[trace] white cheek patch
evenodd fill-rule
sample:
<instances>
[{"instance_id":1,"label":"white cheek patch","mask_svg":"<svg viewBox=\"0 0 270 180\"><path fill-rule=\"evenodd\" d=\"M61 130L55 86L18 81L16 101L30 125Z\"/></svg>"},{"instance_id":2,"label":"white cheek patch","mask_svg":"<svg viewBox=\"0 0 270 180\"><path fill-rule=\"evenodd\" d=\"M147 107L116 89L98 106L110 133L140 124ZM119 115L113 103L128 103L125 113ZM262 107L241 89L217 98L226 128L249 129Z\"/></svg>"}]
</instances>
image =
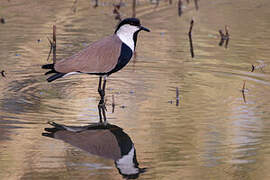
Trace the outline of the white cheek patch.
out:
<instances>
[{"instance_id":1,"label":"white cheek patch","mask_svg":"<svg viewBox=\"0 0 270 180\"><path fill-rule=\"evenodd\" d=\"M139 30L139 27L130 25L128 24L121 26L117 32L118 33L116 33L119 38L120 38L122 42L126 44L127 46L131 48L132 51L134 51L135 44L134 43L133 36L135 32Z\"/></svg>"}]
</instances>

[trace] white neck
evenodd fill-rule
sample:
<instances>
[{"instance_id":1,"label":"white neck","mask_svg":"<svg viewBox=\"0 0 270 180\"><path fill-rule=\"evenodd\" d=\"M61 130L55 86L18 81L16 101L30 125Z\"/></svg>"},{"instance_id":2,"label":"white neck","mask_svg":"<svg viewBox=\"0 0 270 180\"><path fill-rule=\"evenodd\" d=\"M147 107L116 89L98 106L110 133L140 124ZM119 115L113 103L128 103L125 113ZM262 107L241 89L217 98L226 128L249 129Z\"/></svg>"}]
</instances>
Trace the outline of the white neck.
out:
<instances>
[{"instance_id":1,"label":"white neck","mask_svg":"<svg viewBox=\"0 0 270 180\"><path fill-rule=\"evenodd\" d=\"M128 24L124 24L126 25L121 26L116 33L116 34L120 39L123 43L125 43L134 53L135 48L135 44L133 38L134 33L140 29L136 26L133 26Z\"/></svg>"}]
</instances>

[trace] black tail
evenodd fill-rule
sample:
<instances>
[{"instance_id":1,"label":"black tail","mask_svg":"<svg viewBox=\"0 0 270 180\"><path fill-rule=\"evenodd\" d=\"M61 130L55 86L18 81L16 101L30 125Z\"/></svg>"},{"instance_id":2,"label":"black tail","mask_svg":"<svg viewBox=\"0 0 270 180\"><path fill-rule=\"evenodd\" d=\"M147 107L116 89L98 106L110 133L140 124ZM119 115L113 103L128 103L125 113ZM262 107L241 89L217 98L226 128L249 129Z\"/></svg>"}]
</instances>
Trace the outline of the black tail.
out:
<instances>
[{"instance_id":1,"label":"black tail","mask_svg":"<svg viewBox=\"0 0 270 180\"><path fill-rule=\"evenodd\" d=\"M54 69L54 64L46 64L42 66L42 69Z\"/></svg>"},{"instance_id":2,"label":"black tail","mask_svg":"<svg viewBox=\"0 0 270 180\"><path fill-rule=\"evenodd\" d=\"M61 130L65 130L65 128L61 125L53 122L49 122L47 123L53 126L52 128L44 128L45 132L42 133L42 136L46 136L52 138L54 138L54 134L58 131Z\"/></svg>"},{"instance_id":3,"label":"black tail","mask_svg":"<svg viewBox=\"0 0 270 180\"><path fill-rule=\"evenodd\" d=\"M51 82L55 80L64 76L66 74L64 73L60 73L56 71L55 72L54 65L55 64L46 64L42 66L42 69L50 69L50 71L46 72L45 75L52 74L50 73L55 73L55 74L51 76L46 80L49 82Z\"/></svg>"},{"instance_id":4,"label":"black tail","mask_svg":"<svg viewBox=\"0 0 270 180\"><path fill-rule=\"evenodd\" d=\"M55 80L64 76L66 74L62 73L59 73L55 74L51 76L46 80L49 82L51 82Z\"/></svg>"}]
</instances>

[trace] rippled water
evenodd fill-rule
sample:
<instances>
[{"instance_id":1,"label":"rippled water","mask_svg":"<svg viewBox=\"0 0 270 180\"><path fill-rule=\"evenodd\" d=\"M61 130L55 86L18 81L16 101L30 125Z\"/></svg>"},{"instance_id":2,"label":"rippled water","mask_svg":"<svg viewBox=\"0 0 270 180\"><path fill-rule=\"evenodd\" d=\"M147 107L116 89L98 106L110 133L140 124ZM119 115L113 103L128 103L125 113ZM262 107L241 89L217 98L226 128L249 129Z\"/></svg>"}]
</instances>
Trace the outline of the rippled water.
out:
<instances>
[{"instance_id":1,"label":"rippled water","mask_svg":"<svg viewBox=\"0 0 270 180\"><path fill-rule=\"evenodd\" d=\"M158 8L141 0L137 10L137 15L145 26L151 29L151 33L141 33L138 41L136 57L122 70L109 78L107 86L107 119L109 123L123 129L124 137L130 137L129 150L133 142L140 168L147 168L146 172L139 174L139 179L269 179L270 129L270 72L269 67L270 59L270 2L266 0L215 0L200 0L199 11L195 10L193 3L188 4L184 0L183 15L178 18L176 1L170 6L162 2ZM57 24L57 59L67 57L92 42L112 33L117 22L112 15L112 7L109 1L101 1L101 5L95 9L89 1L81 0L74 4L71 0L51 1L12 0L8 1L2 0L0 4L0 16L5 18L6 24L0 24L0 70L5 70L6 78L0 77L0 179L122 179L122 175L115 163L120 158L112 159L91 154L74 142L79 142L90 145L96 142L79 140L72 141L42 136L45 132L44 128L53 128L47 122L52 121L62 125L83 127L99 122L97 105L99 100L97 91L98 77L85 75L70 76L51 83L47 82L40 66L46 63L49 48L47 37L51 37L52 25ZM220 40L218 29L224 30L225 25L229 26L230 40L227 49L218 45ZM192 17L195 21L192 34L195 54L195 58L190 58L188 35L189 24ZM121 10L125 17L131 14L129 3ZM179 106L176 106L176 88L179 88L180 96ZM246 82L245 102L241 91L244 81ZM114 113L112 113L112 95L114 95L116 105ZM252 64L263 69L257 68L251 73ZM121 144L118 136L113 136ZM116 151L120 146L111 148Z\"/></svg>"}]
</instances>

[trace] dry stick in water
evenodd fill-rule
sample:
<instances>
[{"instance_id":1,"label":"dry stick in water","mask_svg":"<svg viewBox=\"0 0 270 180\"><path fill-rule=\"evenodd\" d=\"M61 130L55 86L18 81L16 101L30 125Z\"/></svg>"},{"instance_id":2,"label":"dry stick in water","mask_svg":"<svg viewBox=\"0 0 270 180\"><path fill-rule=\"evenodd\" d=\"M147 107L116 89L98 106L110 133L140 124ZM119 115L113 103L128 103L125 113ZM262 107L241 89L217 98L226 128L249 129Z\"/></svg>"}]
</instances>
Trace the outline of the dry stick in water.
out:
<instances>
[{"instance_id":1,"label":"dry stick in water","mask_svg":"<svg viewBox=\"0 0 270 180\"><path fill-rule=\"evenodd\" d=\"M245 93L246 87L246 80L244 80L244 83L241 91L242 93L244 102L246 103Z\"/></svg>"},{"instance_id":2,"label":"dry stick in water","mask_svg":"<svg viewBox=\"0 0 270 180\"><path fill-rule=\"evenodd\" d=\"M5 73L5 71L3 69L1 72L2 77L6 78Z\"/></svg>"},{"instance_id":3,"label":"dry stick in water","mask_svg":"<svg viewBox=\"0 0 270 180\"><path fill-rule=\"evenodd\" d=\"M4 18L0 18L0 22L3 24L5 24L5 19Z\"/></svg>"},{"instance_id":4,"label":"dry stick in water","mask_svg":"<svg viewBox=\"0 0 270 180\"><path fill-rule=\"evenodd\" d=\"M255 67L252 63L252 67L251 71L252 73L255 69Z\"/></svg>"},{"instance_id":5,"label":"dry stick in water","mask_svg":"<svg viewBox=\"0 0 270 180\"><path fill-rule=\"evenodd\" d=\"M134 17L135 19L136 15L136 0L133 0L132 7L132 17Z\"/></svg>"},{"instance_id":6,"label":"dry stick in water","mask_svg":"<svg viewBox=\"0 0 270 180\"><path fill-rule=\"evenodd\" d=\"M225 33L226 38L225 47L226 49L228 47L229 39L229 35L230 37L228 30L228 26L226 25L225 27L225 31L226 35Z\"/></svg>"},{"instance_id":7,"label":"dry stick in water","mask_svg":"<svg viewBox=\"0 0 270 180\"><path fill-rule=\"evenodd\" d=\"M74 13L76 13L77 9L78 0L74 0L72 7L73 14Z\"/></svg>"},{"instance_id":8,"label":"dry stick in water","mask_svg":"<svg viewBox=\"0 0 270 180\"><path fill-rule=\"evenodd\" d=\"M192 41L192 30L194 22L194 21L192 18L190 25L189 33L187 34L189 35L190 49L191 57L194 58L193 44Z\"/></svg>"},{"instance_id":9,"label":"dry stick in water","mask_svg":"<svg viewBox=\"0 0 270 180\"><path fill-rule=\"evenodd\" d=\"M176 106L179 106L179 90L177 86L176 89Z\"/></svg>"},{"instance_id":10,"label":"dry stick in water","mask_svg":"<svg viewBox=\"0 0 270 180\"><path fill-rule=\"evenodd\" d=\"M95 0L95 5L92 7L97 8L98 6L98 0Z\"/></svg>"},{"instance_id":11,"label":"dry stick in water","mask_svg":"<svg viewBox=\"0 0 270 180\"><path fill-rule=\"evenodd\" d=\"M53 53L53 63L57 62L56 61L56 27L57 26L53 25L53 45L52 43L53 47L52 45Z\"/></svg>"},{"instance_id":12,"label":"dry stick in water","mask_svg":"<svg viewBox=\"0 0 270 180\"><path fill-rule=\"evenodd\" d=\"M228 31L228 27L226 24L225 29L225 34L221 31L223 30L219 30L219 31L221 38L219 44L219 46L222 46L224 43L225 40L225 48L229 47L228 46L229 40L229 36L230 36Z\"/></svg>"},{"instance_id":13,"label":"dry stick in water","mask_svg":"<svg viewBox=\"0 0 270 180\"><path fill-rule=\"evenodd\" d=\"M56 61L56 27L57 26L53 25L53 41L52 41L47 37L48 40L50 44L50 50L48 55L47 60L48 61L52 51L53 51L53 63L57 62Z\"/></svg>"},{"instance_id":14,"label":"dry stick in water","mask_svg":"<svg viewBox=\"0 0 270 180\"><path fill-rule=\"evenodd\" d=\"M200 9L199 8L198 4L198 0L194 0L194 2L196 10Z\"/></svg>"},{"instance_id":15,"label":"dry stick in water","mask_svg":"<svg viewBox=\"0 0 270 180\"><path fill-rule=\"evenodd\" d=\"M157 8L159 5L159 0L156 0L156 4L155 8Z\"/></svg>"},{"instance_id":16,"label":"dry stick in water","mask_svg":"<svg viewBox=\"0 0 270 180\"><path fill-rule=\"evenodd\" d=\"M121 3L117 4L113 4L114 7L113 14L115 14L115 19L118 20L119 20L119 22L122 20L121 15L119 11L121 6Z\"/></svg>"},{"instance_id":17,"label":"dry stick in water","mask_svg":"<svg viewBox=\"0 0 270 180\"><path fill-rule=\"evenodd\" d=\"M221 38L220 43L219 41L219 46L222 46L224 43L224 36L225 36L223 32L221 31L223 30L219 30L219 31Z\"/></svg>"},{"instance_id":18,"label":"dry stick in water","mask_svg":"<svg viewBox=\"0 0 270 180\"><path fill-rule=\"evenodd\" d=\"M112 96L112 113L114 113L115 105L115 99L113 94Z\"/></svg>"},{"instance_id":19,"label":"dry stick in water","mask_svg":"<svg viewBox=\"0 0 270 180\"><path fill-rule=\"evenodd\" d=\"M182 14L182 0L179 0L178 3L178 16L181 16Z\"/></svg>"}]
</instances>

